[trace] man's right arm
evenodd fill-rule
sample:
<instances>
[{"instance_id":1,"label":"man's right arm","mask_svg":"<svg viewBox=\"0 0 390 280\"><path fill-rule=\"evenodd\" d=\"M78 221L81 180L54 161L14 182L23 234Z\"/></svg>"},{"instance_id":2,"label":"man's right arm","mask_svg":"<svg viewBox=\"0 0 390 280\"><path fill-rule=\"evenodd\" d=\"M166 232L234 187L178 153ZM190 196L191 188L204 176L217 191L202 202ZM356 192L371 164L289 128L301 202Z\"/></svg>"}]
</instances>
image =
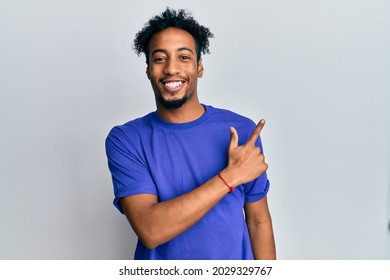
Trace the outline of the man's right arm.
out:
<instances>
[{"instance_id":1,"label":"man's right arm","mask_svg":"<svg viewBox=\"0 0 390 280\"><path fill-rule=\"evenodd\" d=\"M157 196L150 194L141 194L123 197L119 202L125 213L127 218L135 232L146 247L150 248L154 248L172 239L188 229L198 221L216 205L230 190L217 175L189 193L180 196L163 202L158 202ZM254 145L265 123L262 119L257 125L248 141L244 145L238 146L238 135L235 129L231 127L231 138L228 153L228 164L226 168L220 172L221 176L233 187L249 182L257 178L266 171L268 167L261 152L259 147Z\"/></svg>"}]
</instances>

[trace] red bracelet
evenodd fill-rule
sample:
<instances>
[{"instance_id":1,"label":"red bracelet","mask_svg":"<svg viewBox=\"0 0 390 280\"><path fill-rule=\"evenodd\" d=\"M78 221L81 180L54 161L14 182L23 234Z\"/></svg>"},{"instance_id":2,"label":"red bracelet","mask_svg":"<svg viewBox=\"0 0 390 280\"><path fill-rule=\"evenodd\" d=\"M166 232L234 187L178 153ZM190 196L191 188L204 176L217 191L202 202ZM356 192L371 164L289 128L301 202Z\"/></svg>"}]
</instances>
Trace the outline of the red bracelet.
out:
<instances>
[{"instance_id":1,"label":"red bracelet","mask_svg":"<svg viewBox=\"0 0 390 280\"><path fill-rule=\"evenodd\" d=\"M218 176L225 184L230 190L229 194L230 193L233 192L235 188L229 185L226 181L221 175L220 173L217 174Z\"/></svg>"}]
</instances>

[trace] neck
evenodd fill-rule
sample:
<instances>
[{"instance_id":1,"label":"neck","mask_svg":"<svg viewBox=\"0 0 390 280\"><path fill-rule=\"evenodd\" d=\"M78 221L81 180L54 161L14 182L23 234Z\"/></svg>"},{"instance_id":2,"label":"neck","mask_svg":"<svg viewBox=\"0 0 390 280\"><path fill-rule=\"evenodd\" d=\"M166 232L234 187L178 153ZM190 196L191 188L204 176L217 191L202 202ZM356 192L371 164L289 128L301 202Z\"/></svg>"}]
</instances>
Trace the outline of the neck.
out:
<instances>
[{"instance_id":1,"label":"neck","mask_svg":"<svg viewBox=\"0 0 390 280\"><path fill-rule=\"evenodd\" d=\"M193 121L201 117L205 113L205 109L200 103L197 97L193 96L192 100L186 103L181 107L177 109L168 109L164 107L161 103L157 102L157 113L160 118L168 122L175 123L184 123Z\"/></svg>"}]
</instances>

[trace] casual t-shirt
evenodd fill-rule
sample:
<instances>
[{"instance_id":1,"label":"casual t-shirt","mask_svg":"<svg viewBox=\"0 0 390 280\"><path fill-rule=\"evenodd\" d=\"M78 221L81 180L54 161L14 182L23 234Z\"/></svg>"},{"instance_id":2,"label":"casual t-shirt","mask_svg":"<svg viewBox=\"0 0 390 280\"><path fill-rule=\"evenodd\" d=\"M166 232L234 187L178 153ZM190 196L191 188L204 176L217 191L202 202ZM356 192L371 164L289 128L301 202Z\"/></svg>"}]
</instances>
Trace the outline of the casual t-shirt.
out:
<instances>
[{"instance_id":1,"label":"casual t-shirt","mask_svg":"<svg viewBox=\"0 0 390 280\"><path fill-rule=\"evenodd\" d=\"M204 104L206 111L199 119L186 123L169 123L159 118L155 111L145 116L115 127L111 130L106 140L106 148L109 166L112 176L115 196L114 204L122 214L123 210L118 203L120 198L138 194L152 194L157 196L160 202L172 199L195 189L213 177L227 166L227 153L230 140L230 134L229 127L235 127L239 136L239 145L245 144L255 127L255 123L249 119L227 110L219 109ZM146 248L139 239L134 259L253 259L249 236L243 211L244 203L258 201L268 193L269 183L265 172L257 179L246 184L237 186L234 192L228 194L200 220L189 229L171 240L153 249ZM260 138L255 143L262 149Z\"/></svg>"}]
</instances>

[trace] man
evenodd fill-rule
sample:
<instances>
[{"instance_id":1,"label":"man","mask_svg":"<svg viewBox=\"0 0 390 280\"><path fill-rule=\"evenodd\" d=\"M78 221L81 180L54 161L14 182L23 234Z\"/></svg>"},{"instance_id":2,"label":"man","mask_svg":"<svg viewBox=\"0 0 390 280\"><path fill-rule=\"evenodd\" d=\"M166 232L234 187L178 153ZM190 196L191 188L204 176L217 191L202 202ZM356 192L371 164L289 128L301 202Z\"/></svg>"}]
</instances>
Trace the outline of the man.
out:
<instances>
[{"instance_id":1,"label":"man","mask_svg":"<svg viewBox=\"0 0 390 280\"><path fill-rule=\"evenodd\" d=\"M250 120L232 112L201 104L198 97L197 80L203 76L203 65L201 54L208 53L209 38L214 35L183 10L174 11L168 8L160 15L153 17L143 29L137 33L133 46L138 55L144 53L146 57L146 74L151 83L155 96L157 111L112 129L106 140L106 148L109 165L113 180L115 195L114 205L126 216L139 239L134 258L139 259L276 259L271 219L268 208L266 196L269 186L266 174L267 165L264 161L259 135L266 121L260 121L257 126Z\"/></svg>"}]
</instances>

